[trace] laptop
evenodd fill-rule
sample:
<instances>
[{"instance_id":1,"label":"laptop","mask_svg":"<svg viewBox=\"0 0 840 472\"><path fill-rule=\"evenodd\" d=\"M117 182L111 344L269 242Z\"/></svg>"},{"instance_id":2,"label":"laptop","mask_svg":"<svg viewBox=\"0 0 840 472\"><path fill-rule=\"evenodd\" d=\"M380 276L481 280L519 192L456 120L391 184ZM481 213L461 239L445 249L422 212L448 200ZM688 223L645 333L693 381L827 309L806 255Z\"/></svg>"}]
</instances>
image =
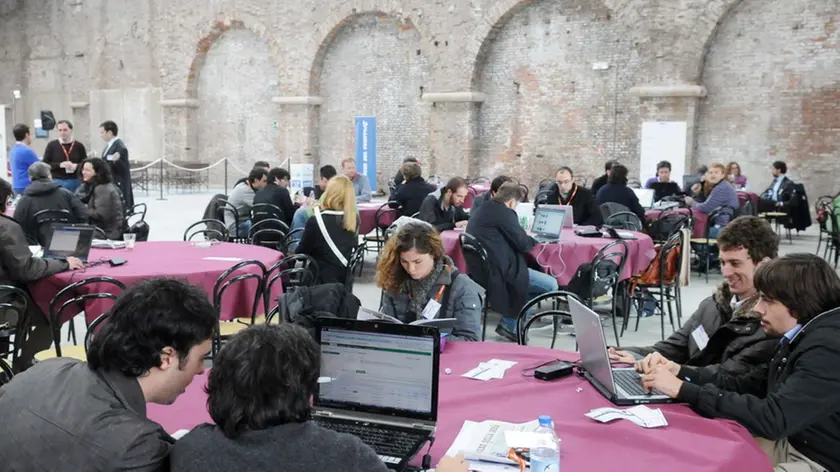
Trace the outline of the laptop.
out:
<instances>
[{"instance_id":1,"label":"laptop","mask_svg":"<svg viewBox=\"0 0 840 472\"><path fill-rule=\"evenodd\" d=\"M531 230L536 241L542 243L548 243L559 242L562 229L567 215L566 209L562 206L549 206L543 205L536 209Z\"/></svg>"},{"instance_id":2,"label":"laptop","mask_svg":"<svg viewBox=\"0 0 840 472\"><path fill-rule=\"evenodd\" d=\"M551 208L554 207L564 209L566 213L564 220L563 228L574 228L574 213L572 205L545 205Z\"/></svg>"},{"instance_id":3,"label":"laptop","mask_svg":"<svg viewBox=\"0 0 840 472\"><path fill-rule=\"evenodd\" d=\"M606 341L599 315L576 299L569 297L569 302L576 338L581 356L582 371L585 378L603 395L613 403L620 406L661 403L676 403L676 400L655 392L649 393L645 392L641 383L641 375L632 368L612 368L607 350Z\"/></svg>"},{"instance_id":4,"label":"laptop","mask_svg":"<svg viewBox=\"0 0 840 472\"><path fill-rule=\"evenodd\" d=\"M321 377L330 381L319 384L314 400L313 422L325 428L354 435L372 448L390 470L404 470L410 461L431 438L435 432L438 410L438 382L440 359L440 337L438 329L434 327L332 318L319 318L316 327L316 336L321 352Z\"/></svg>"},{"instance_id":5,"label":"laptop","mask_svg":"<svg viewBox=\"0 0 840 472\"><path fill-rule=\"evenodd\" d=\"M654 203L655 189L632 189L636 195L642 207L646 210L652 208Z\"/></svg>"},{"instance_id":6,"label":"laptop","mask_svg":"<svg viewBox=\"0 0 840 472\"><path fill-rule=\"evenodd\" d=\"M43 258L64 259L71 257L75 257L86 263L91 249L94 233L94 226L78 225L79 226L54 224L52 227L52 232L48 243L43 252Z\"/></svg>"}]
</instances>

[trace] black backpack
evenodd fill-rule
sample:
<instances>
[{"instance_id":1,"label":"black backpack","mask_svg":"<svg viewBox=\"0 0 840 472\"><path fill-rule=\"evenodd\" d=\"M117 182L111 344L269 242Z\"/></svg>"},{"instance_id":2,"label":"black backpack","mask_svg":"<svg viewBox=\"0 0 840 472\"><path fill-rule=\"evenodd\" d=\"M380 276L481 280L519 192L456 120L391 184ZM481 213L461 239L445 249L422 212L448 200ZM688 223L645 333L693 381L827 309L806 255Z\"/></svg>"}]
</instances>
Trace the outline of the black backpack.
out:
<instances>
[{"instance_id":1,"label":"black backpack","mask_svg":"<svg viewBox=\"0 0 840 472\"><path fill-rule=\"evenodd\" d=\"M579 296L581 300L588 300L600 297L607 294L612 284L612 275L616 273L618 269L618 265L612 260L606 259L599 262L597 273L593 275L592 263L588 262L581 264L565 289L566 290Z\"/></svg>"},{"instance_id":2,"label":"black backpack","mask_svg":"<svg viewBox=\"0 0 840 472\"><path fill-rule=\"evenodd\" d=\"M341 283L331 283L306 287L298 287L293 290L278 297L278 313L281 323L288 322L297 324L307 329L312 335L318 318L323 317L356 319L361 303L358 298Z\"/></svg>"}]
</instances>

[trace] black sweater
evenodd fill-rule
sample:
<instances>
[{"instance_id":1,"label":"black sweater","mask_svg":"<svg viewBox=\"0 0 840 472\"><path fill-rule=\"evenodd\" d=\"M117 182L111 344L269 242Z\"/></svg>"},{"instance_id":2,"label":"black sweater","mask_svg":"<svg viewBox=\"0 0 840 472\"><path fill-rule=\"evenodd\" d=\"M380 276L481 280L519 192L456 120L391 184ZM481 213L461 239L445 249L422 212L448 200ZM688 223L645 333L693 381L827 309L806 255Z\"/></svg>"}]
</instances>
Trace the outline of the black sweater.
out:
<instances>
[{"instance_id":1,"label":"black sweater","mask_svg":"<svg viewBox=\"0 0 840 472\"><path fill-rule=\"evenodd\" d=\"M602 186L596 195L596 201L599 206L605 203L615 203L623 205L638 216L644 225L645 219L645 210L641 205L635 193L630 188L625 185L615 184L607 184Z\"/></svg>"},{"instance_id":2,"label":"black sweater","mask_svg":"<svg viewBox=\"0 0 840 472\"><path fill-rule=\"evenodd\" d=\"M59 166L61 163L67 160L69 154L69 161L78 165L86 159L87 155L87 151L82 143L75 141L67 144L63 144L58 140L53 140L48 143L44 152L43 162L50 164L52 179L67 179L78 178L81 170L79 166L74 173L67 173L65 169Z\"/></svg>"},{"instance_id":3,"label":"black sweater","mask_svg":"<svg viewBox=\"0 0 840 472\"><path fill-rule=\"evenodd\" d=\"M272 182L268 182L264 188L257 191L254 198L254 205L265 203L275 205L282 211L281 220L290 226L296 209L291 199L289 190Z\"/></svg>"},{"instance_id":4,"label":"black sweater","mask_svg":"<svg viewBox=\"0 0 840 472\"><path fill-rule=\"evenodd\" d=\"M563 199L560 194L556 182L551 188L547 197L546 204L559 205L571 205L574 217L574 224L579 225L584 225L601 226L603 223L603 216L595 200L593 193L588 189L574 184L570 193L567 199Z\"/></svg>"},{"instance_id":5,"label":"black sweater","mask_svg":"<svg viewBox=\"0 0 840 472\"><path fill-rule=\"evenodd\" d=\"M419 213L418 218L435 226L438 231L451 230L455 228L457 222L464 221L469 219L469 214L466 213L463 208L452 205L446 210L443 209L440 199L440 192L436 191L425 198L421 206Z\"/></svg>"},{"instance_id":6,"label":"black sweater","mask_svg":"<svg viewBox=\"0 0 840 472\"><path fill-rule=\"evenodd\" d=\"M424 199L437 188L433 185L428 183L421 177L415 177L403 183L390 199L398 203L402 215L410 217L419 212Z\"/></svg>"},{"instance_id":7,"label":"black sweater","mask_svg":"<svg viewBox=\"0 0 840 472\"><path fill-rule=\"evenodd\" d=\"M322 284L329 283L346 283L346 267L333 252L321 231L315 215L307 220L300 242L295 253L309 255L317 262L319 269L319 278L318 283ZM346 231L343 226L343 213L325 210L321 214L328 233L335 245L348 263L356 243L357 236L356 232Z\"/></svg>"}]
</instances>

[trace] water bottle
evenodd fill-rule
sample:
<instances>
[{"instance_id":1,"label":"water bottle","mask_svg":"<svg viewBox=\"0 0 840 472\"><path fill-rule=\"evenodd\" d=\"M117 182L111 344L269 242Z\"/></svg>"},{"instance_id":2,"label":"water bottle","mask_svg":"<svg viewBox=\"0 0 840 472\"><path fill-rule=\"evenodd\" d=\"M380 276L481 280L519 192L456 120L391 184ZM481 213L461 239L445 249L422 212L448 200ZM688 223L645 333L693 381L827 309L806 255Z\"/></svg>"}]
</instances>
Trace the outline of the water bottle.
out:
<instances>
[{"instance_id":1,"label":"water bottle","mask_svg":"<svg viewBox=\"0 0 840 472\"><path fill-rule=\"evenodd\" d=\"M544 415L538 418L539 423L539 427L536 432L541 435L539 443L534 447L530 447L530 470L533 472L560 472L560 441L555 432L553 422L550 416Z\"/></svg>"}]
</instances>

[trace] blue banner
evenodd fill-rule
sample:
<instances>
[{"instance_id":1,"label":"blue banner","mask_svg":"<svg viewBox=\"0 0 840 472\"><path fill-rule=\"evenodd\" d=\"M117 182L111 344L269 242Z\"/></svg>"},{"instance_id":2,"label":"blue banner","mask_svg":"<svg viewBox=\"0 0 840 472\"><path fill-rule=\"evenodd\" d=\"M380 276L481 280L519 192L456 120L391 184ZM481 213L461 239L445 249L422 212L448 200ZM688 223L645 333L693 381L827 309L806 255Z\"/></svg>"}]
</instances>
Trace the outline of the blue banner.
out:
<instances>
[{"instance_id":1,"label":"blue banner","mask_svg":"<svg viewBox=\"0 0 840 472\"><path fill-rule=\"evenodd\" d=\"M369 180L371 191L377 191L376 152L376 117L355 117L356 141L356 162L357 172L366 176Z\"/></svg>"}]
</instances>

